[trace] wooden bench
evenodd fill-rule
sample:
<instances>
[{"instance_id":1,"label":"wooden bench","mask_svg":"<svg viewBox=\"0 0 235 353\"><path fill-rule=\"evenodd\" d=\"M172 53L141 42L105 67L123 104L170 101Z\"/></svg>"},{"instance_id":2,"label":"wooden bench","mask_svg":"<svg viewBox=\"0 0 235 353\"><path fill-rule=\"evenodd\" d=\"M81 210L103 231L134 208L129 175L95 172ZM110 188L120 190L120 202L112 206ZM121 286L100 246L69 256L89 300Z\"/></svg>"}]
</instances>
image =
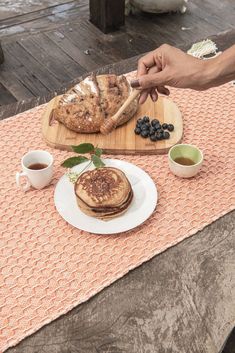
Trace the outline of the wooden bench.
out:
<instances>
[{"instance_id":1,"label":"wooden bench","mask_svg":"<svg viewBox=\"0 0 235 353\"><path fill-rule=\"evenodd\" d=\"M104 33L107 33L118 29L125 24L125 0L89 0L90 12L90 21Z\"/></svg>"}]
</instances>

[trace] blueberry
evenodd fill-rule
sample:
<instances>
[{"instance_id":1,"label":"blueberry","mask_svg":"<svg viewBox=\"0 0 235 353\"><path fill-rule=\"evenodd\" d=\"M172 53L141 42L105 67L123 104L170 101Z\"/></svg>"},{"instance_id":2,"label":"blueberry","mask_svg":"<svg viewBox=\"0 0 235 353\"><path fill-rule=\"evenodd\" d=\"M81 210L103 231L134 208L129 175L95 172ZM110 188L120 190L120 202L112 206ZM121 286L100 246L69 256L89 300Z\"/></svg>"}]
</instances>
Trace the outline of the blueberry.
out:
<instances>
[{"instance_id":1,"label":"blueberry","mask_svg":"<svg viewBox=\"0 0 235 353\"><path fill-rule=\"evenodd\" d=\"M150 129L145 125L147 124L142 124L140 128L141 130L142 131L146 131Z\"/></svg>"},{"instance_id":2,"label":"blueberry","mask_svg":"<svg viewBox=\"0 0 235 353\"><path fill-rule=\"evenodd\" d=\"M154 135L150 135L150 140L153 142L157 141L157 138L155 134Z\"/></svg>"},{"instance_id":3,"label":"blueberry","mask_svg":"<svg viewBox=\"0 0 235 353\"><path fill-rule=\"evenodd\" d=\"M137 124L141 124L143 121L140 117L137 121Z\"/></svg>"},{"instance_id":4,"label":"blueberry","mask_svg":"<svg viewBox=\"0 0 235 353\"><path fill-rule=\"evenodd\" d=\"M168 129L168 124L164 123L163 122L162 127L164 130Z\"/></svg>"},{"instance_id":5,"label":"blueberry","mask_svg":"<svg viewBox=\"0 0 235 353\"><path fill-rule=\"evenodd\" d=\"M149 130L150 136L155 134L155 130L152 126Z\"/></svg>"},{"instance_id":6,"label":"blueberry","mask_svg":"<svg viewBox=\"0 0 235 353\"><path fill-rule=\"evenodd\" d=\"M136 135L140 135L141 131L142 130L138 127L136 127L134 131Z\"/></svg>"},{"instance_id":7,"label":"blueberry","mask_svg":"<svg viewBox=\"0 0 235 353\"><path fill-rule=\"evenodd\" d=\"M144 115L143 120L145 123L149 123L150 120L149 117L145 116Z\"/></svg>"},{"instance_id":8,"label":"blueberry","mask_svg":"<svg viewBox=\"0 0 235 353\"><path fill-rule=\"evenodd\" d=\"M154 123L153 127L155 130L159 128L160 125L161 127L161 124L159 123L155 124Z\"/></svg>"},{"instance_id":9,"label":"blueberry","mask_svg":"<svg viewBox=\"0 0 235 353\"><path fill-rule=\"evenodd\" d=\"M155 125L154 126L155 131L159 130L160 128L161 130L161 125L159 123Z\"/></svg>"},{"instance_id":10,"label":"blueberry","mask_svg":"<svg viewBox=\"0 0 235 353\"><path fill-rule=\"evenodd\" d=\"M154 118L151 122L151 125L154 126L158 124L159 124L159 120L155 119Z\"/></svg>"},{"instance_id":11,"label":"blueberry","mask_svg":"<svg viewBox=\"0 0 235 353\"><path fill-rule=\"evenodd\" d=\"M150 137L149 136L149 132L145 130L141 132L141 136L144 138Z\"/></svg>"},{"instance_id":12,"label":"blueberry","mask_svg":"<svg viewBox=\"0 0 235 353\"><path fill-rule=\"evenodd\" d=\"M174 125L172 124L168 124L168 129L167 127L168 131L172 132L173 130L174 132Z\"/></svg>"},{"instance_id":13,"label":"blueberry","mask_svg":"<svg viewBox=\"0 0 235 353\"><path fill-rule=\"evenodd\" d=\"M145 123L145 125L149 130L151 127L150 123Z\"/></svg>"},{"instance_id":14,"label":"blueberry","mask_svg":"<svg viewBox=\"0 0 235 353\"><path fill-rule=\"evenodd\" d=\"M163 134L163 139L169 139L170 137L170 133L168 131L164 131Z\"/></svg>"},{"instance_id":15,"label":"blueberry","mask_svg":"<svg viewBox=\"0 0 235 353\"><path fill-rule=\"evenodd\" d=\"M162 134L159 132L157 132L156 135L155 135L157 140L161 140L162 138Z\"/></svg>"}]
</instances>

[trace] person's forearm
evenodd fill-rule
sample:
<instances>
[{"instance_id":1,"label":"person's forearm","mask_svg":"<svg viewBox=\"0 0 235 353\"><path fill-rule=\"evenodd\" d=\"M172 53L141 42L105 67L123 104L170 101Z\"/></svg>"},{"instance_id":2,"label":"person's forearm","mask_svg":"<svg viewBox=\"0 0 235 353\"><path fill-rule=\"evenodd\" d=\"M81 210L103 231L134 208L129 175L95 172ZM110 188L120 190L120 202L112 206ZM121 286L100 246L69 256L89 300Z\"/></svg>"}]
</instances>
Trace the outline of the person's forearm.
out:
<instances>
[{"instance_id":1,"label":"person's forearm","mask_svg":"<svg viewBox=\"0 0 235 353\"><path fill-rule=\"evenodd\" d=\"M235 45L234 45L215 58L205 61L205 77L206 83L209 87L218 86L225 83L230 81L235 80Z\"/></svg>"}]
</instances>

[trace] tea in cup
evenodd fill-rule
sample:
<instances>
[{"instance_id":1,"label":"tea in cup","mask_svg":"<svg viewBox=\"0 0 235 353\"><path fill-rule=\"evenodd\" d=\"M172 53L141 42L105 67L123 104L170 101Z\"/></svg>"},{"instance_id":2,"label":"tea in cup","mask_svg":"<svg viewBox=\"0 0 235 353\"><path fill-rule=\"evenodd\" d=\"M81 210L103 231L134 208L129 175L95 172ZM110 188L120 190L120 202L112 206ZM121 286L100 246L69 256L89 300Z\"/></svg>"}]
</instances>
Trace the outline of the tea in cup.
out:
<instances>
[{"instance_id":1,"label":"tea in cup","mask_svg":"<svg viewBox=\"0 0 235 353\"><path fill-rule=\"evenodd\" d=\"M21 161L21 165L23 171L19 173L18 171L16 174L16 183L18 187L25 191L29 190L31 186L36 189L41 189L47 186L51 181L53 174L53 157L49 152L41 150L34 150L36 151L31 151L24 155ZM21 183L21 180L24 176L26 178L26 182L23 186Z\"/></svg>"},{"instance_id":2,"label":"tea in cup","mask_svg":"<svg viewBox=\"0 0 235 353\"><path fill-rule=\"evenodd\" d=\"M175 175L179 177L186 178L190 178L196 175L200 171L203 161L203 154L201 150L195 146L188 144L179 144L172 147L171 148L168 153L168 161L171 172Z\"/></svg>"}]
</instances>

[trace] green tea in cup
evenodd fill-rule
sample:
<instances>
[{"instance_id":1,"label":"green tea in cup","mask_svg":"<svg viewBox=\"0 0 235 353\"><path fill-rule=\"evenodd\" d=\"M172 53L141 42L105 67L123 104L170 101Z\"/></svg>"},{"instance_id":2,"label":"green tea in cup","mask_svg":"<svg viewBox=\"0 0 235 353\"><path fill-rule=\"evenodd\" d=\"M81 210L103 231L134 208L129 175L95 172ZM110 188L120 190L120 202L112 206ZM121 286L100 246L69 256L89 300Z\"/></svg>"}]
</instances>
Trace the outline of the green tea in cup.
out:
<instances>
[{"instance_id":1,"label":"green tea in cup","mask_svg":"<svg viewBox=\"0 0 235 353\"><path fill-rule=\"evenodd\" d=\"M169 151L168 155L168 159L169 167L172 173L179 177L185 178L189 178L194 176L200 171L203 161L203 154L201 150L195 146L187 144L179 144L172 147Z\"/></svg>"}]
</instances>

